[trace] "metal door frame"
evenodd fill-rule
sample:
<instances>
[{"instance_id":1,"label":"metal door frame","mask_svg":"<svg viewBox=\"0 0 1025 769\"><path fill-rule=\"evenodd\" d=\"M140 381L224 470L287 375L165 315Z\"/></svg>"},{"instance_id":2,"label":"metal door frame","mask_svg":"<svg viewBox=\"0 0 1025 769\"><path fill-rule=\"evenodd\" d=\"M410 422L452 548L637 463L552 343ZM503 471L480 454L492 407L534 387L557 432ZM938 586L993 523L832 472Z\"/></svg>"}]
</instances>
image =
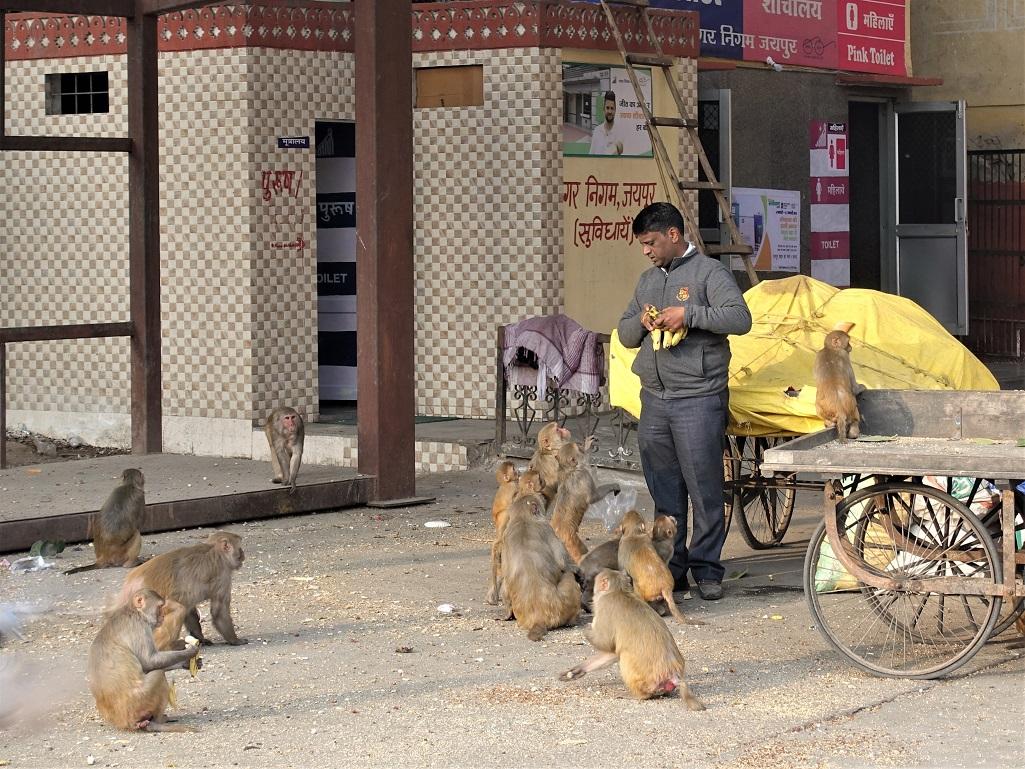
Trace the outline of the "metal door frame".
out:
<instances>
[{"instance_id":1,"label":"metal door frame","mask_svg":"<svg viewBox=\"0 0 1025 769\"><path fill-rule=\"evenodd\" d=\"M719 167L717 171L718 181L724 186L724 193L732 204L732 127L731 90L727 88L710 88L698 90L698 101L719 101ZM729 235L720 210L718 231L707 228L701 230L702 239L706 242L716 242L721 243L729 241ZM724 265L731 268L731 255L723 255L721 259Z\"/></svg>"},{"instance_id":2,"label":"metal door frame","mask_svg":"<svg viewBox=\"0 0 1025 769\"><path fill-rule=\"evenodd\" d=\"M955 236L958 259L956 297L957 312L956 329L952 332L962 336L968 333L967 250L966 223L967 160L965 126L965 101L960 100L936 102L907 102L896 104L885 110L888 125L882 136L882 144L888 160L885 176L890 197L887 207L888 214L882 218L885 229L883 273L884 289L900 296L901 281L899 251L901 235L920 236L936 234L936 224L901 224L899 218L899 181L897 160L899 149L897 125L899 114L929 112L955 112L955 192L953 222L948 226L940 225L944 231Z\"/></svg>"}]
</instances>

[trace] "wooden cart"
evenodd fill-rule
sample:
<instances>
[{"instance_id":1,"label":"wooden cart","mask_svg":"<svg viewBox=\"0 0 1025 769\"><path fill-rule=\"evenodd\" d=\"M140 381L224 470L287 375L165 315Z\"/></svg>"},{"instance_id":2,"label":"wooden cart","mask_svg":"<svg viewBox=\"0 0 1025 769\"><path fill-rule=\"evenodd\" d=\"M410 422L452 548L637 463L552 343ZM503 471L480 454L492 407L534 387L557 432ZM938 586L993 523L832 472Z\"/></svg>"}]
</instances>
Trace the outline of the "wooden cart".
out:
<instances>
[{"instance_id":1,"label":"wooden cart","mask_svg":"<svg viewBox=\"0 0 1025 769\"><path fill-rule=\"evenodd\" d=\"M1016 513L1014 487L1025 478L1025 420L1025 391L979 392L955 391L868 391L859 398L864 436L885 436L889 440L837 442L834 429L812 433L764 451L759 471L768 477L812 474L824 480L824 520L811 538L804 566L804 591L818 628L830 645L859 667L876 675L928 679L948 674L968 661L986 641L1009 628L1025 607L1025 553L1021 495ZM990 482L1000 490L997 498L988 492Z\"/></svg>"}]
</instances>

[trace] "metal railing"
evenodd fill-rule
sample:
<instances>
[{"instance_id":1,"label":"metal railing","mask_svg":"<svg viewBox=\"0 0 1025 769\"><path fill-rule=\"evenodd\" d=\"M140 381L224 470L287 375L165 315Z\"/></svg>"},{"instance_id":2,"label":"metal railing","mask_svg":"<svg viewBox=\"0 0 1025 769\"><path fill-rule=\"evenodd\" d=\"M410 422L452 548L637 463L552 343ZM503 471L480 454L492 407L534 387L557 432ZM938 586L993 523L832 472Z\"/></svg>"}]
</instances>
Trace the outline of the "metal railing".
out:
<instances>
[{"instance_id":1,"label":"metal railing","mask_svg":"<svg viewBox=\"0 0 1025 769\"><path fill-rule=\"evenodd\" d=\"M968 152L968 210L969 320L968 346L976 353L1025 358L1025 198L1025 149L1017 150L982 150Z\"/></svg>"}]
</instances>

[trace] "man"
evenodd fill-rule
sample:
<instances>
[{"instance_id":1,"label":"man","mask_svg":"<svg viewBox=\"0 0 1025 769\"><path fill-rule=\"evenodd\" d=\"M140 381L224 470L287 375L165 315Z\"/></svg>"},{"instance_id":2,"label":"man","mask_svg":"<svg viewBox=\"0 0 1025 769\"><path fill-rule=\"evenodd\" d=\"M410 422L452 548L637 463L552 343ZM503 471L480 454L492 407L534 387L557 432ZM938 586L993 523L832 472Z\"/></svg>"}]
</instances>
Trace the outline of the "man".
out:
<instances>
[{"instance_id":1,"label":"man","mask_svg":"<svg viewBox=\"0 0 1025 769\"><path fill-rule=\"evenodd\" d=\"M730 271L718 261L703 254L685 239L685 223L677 207L660 201L643 209L634 220L632 230L653 267L641 275L632 300L618 325L618 335L626 347L640 347L632 369L640 377L642 410L638 432L642 468L658 514L675 516L679 529L670 565L678 590L689 590L688 571L692 574L703 600L721 599L724 570L720 557L725 538L723 494L724 478L722 452L728 413L728 373L730 352L726 334L743 334L751 330L752 316ZM651 330L676 331L687 328L687 335L674 348L653 350ZM693 527L688 548L688 495L693 505ZM648 311L659 310L653 318Z\"/></svg>"},{"instance_id":2,"label":"man","mask_svg":"<svg viewBox=\"0 0 1025 769\"><path fill-rule=\"evenodd\" d=\"M604 93L604 122L594 128L589 152L593 155L622 155L624 150L624 140L622 123L615 123L616 109L616 94L611 90Z\"/></svg>"}]
</instances>

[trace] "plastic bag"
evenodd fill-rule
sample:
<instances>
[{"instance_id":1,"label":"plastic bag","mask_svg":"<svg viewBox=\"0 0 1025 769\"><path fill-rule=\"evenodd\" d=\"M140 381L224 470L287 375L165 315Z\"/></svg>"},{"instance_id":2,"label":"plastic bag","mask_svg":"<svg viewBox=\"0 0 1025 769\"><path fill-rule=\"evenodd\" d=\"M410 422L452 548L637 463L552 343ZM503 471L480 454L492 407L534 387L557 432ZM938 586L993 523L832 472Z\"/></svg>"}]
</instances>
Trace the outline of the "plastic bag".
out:
<instances>
[{"instance_id":1,"label":"plastic bag","mask_svg":"<svg viewBox=\"0 0 1025 769\"><path fill-rule=\"evenodd\" d=\"M619 492L609 492L605 497L589 506L585 514L584 519L597 519L603 522L607 531L610 531L617 526L626 512L636 509L637 493L635 489L627 487Z\"/></svg>"}]
</instances>

